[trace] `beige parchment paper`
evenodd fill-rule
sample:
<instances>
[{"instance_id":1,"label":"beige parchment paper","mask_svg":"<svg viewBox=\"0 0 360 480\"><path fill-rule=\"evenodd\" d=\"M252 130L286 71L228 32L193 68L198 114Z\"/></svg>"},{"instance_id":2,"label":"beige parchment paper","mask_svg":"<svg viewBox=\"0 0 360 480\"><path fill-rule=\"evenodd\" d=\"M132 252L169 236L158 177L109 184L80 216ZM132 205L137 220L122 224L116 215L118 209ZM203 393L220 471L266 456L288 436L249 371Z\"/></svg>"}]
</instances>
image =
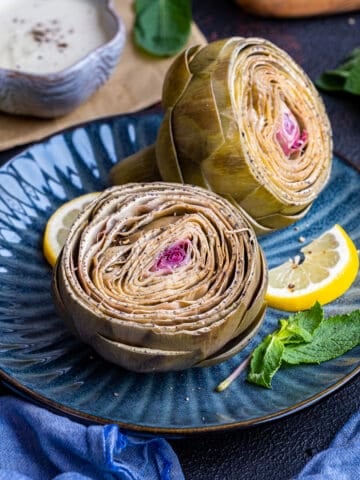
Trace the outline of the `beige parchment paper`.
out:
<instances>
[{"instance_id":1,"label":"beige parchment paper","mask_svg":"<svg viewBox=\"0 0 360 480\"><path fill-rule=\"evenodd\" d=\"M133 0L113 0L113 5L124 21L127 29L127 41L118 65L109 80L91 97L68 115L54 119L41 119L30 117L11 115L0 112L0 151L39 140L65 128L98 118L129 112L134 112L160 101L163 80L167 70L174 58L160 58L152 57L141 52L135 47L131 38L134 20ZM206 43L204 36L194 23L188 45L202 44Z\"/></svg>"}]
</instances>

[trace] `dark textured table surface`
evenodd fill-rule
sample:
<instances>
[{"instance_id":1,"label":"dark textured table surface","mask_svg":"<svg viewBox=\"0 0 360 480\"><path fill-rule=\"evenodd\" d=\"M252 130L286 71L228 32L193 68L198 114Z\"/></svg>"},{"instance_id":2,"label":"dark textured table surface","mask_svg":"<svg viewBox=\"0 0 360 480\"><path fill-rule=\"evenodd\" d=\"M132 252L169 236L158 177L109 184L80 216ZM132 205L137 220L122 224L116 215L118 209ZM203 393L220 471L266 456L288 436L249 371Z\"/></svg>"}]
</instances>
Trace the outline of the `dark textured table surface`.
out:
<instances>
[{"instance_id":1,"label":"dark textured table surface","mask_svg":"<svg viewBox=\"0 0 360 480\"><path fill-rule=\"evenodd\" d=\"M338 430L359 407L360 389L360 376L358 375L344 386L317 403L287 417L260 426L207 436L197 436L181 440L172 440L171 444L178 455L183 468L186 480L288 480L294 477L314 454L326 448ZM307 19L286 20L282 19L265 19L245 14L232 0L194 0L193 5L194 18L209 41L230 36L258 36L267 38L288 52L305 70L313 81L322 71L336 67L351 49L360 45L360 14L356 13ZM359 99L323 94L333 129L335 152L360 169L359 123L360 119ZM18 151L14 150L0 153L0 164ZM0 387L0 394L9 393L4 386Z\"/></svg>"}]
</instances>

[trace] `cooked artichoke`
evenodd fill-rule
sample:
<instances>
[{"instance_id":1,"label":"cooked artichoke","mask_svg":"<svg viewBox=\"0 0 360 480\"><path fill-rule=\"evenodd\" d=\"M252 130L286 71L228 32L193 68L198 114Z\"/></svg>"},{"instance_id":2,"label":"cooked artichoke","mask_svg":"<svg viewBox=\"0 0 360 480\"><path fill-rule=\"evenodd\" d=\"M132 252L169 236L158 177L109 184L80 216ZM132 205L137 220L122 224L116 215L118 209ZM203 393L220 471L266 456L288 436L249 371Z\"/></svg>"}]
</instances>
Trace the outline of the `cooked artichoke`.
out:
<instances>
[{"instance_id":1,"label":"cooked artichoke","mask_svg":"<svg viewBox=\"0 0 360 480\"><path fill-rule=\"evenodd\" d=\"M270 42L260 38L245 38L235 37L200 46L191 47L178 56L168 71L163 88L164 119L160 128L152 160L157 166L162 179L166 181L200 185L218 193L244 209L258 234L266 233L287 226L303 217L327 182L330 174L332 154L331 127L320 96L308 77L290 56ZM111 173L112 183L120 183L128 166L120 162ZM142 153L138 153L133 159L137 162ZM151 158L147 151L147 161Z\"/></svg>"},{"instance_id":2,"label":"cooked artichoke","mask_svg":"<svg viewBox=\"0 0 360 480\"><path fill-rule=\"evenodd\" d=\"M54 298L59 312L72 331L97 351L104 358L127 369L141 372L175 370L196 366L206 366L225 360L243 348L261 325L265 309L264 297L267 284L267 272L264 257L253 230L237 208L220 196L199 187L160 182L143 184L135 183L107 189L81 212L72 227L54 270L53 279Z\"/></svg>"}]
</instances>

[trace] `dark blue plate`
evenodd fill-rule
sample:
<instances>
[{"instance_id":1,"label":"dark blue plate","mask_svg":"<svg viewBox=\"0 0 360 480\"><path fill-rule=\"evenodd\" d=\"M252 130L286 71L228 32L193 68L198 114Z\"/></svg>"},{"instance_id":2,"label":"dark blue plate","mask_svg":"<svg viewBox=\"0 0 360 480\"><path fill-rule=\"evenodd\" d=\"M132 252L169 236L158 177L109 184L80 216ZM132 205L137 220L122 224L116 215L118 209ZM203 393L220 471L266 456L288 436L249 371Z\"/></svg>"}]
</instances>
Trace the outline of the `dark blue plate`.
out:
<instances>
[{"instance_id":1,"label":"dark blue plate","mask_svg":"<svg viewBox=\"0 0 360 480\"><path fill-rule=\"evenodd\" d=\"M101 359L89 348L71 335L55 312L50 289L51 271L43 257L41 245L44 227L51 213L65 201L86 192L98 191L108 186L108 172L115 162L144 146L154 142L161 119L159 114L134 114L95 122L64 132L28 149L0 168L0 375L8 385L29 398L54 410L83 420L100 423L116 423L128 430L165 435L181 435L245 427L281 417L309 405L335 390L357 374L360 368L360 346L339 358L316 366L310 365L282 369L275 377L271 391L246 383L245 372L222 394L213 390L253 349L266 334L276 328L281 312L268 309L263 327L246 349L230 360L213 367L168 373L138 374L126 371ZM296 225L261 239L270 268L296 254L300 248L299 237L304 236L308 242L336 223L340 223L360 246L360 204L359 173L340 159L335 158L330 182L305 218ZM360 307L360 283L359 279L346 294L337 301L325 307L326 314L344 313Z\"/></svg>"}]
</instances>

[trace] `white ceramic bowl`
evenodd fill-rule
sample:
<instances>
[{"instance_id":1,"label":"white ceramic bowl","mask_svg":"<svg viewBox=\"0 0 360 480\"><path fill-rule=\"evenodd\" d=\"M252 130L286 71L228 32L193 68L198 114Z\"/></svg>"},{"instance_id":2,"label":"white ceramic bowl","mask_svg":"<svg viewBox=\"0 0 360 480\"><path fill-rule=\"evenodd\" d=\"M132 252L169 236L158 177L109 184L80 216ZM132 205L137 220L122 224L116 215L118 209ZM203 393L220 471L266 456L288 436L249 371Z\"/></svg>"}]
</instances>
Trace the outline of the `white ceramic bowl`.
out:
<instances>
[{"instance_id":1,"label":"white ceramic bowl","mask_svg":"<svg viewBox=\"0 0 360 480\"><path fill-rule=\"evenodd\" d=\"M110 0L93 0L102 10L102 17L103 27L106 31L108 40L72 65L60 71L45 73L30 73L23 71L0 68L0 110L7 113L49 118L65 115L75 108L89 97L102 85L107 81L119 60L126 40L125 27L123 21L114 10Z\"/></svg>"}]
</instances>

